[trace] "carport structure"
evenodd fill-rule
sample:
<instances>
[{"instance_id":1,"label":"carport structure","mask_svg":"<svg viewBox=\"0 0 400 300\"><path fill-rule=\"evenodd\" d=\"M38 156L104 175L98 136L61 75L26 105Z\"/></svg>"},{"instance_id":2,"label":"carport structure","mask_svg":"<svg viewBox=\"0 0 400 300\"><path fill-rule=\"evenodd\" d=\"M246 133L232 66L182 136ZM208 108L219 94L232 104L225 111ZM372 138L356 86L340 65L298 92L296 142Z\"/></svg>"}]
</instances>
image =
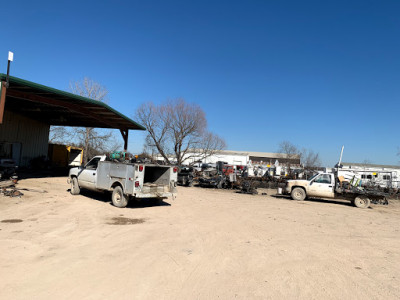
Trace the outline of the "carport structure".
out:
<instances>
[{"instance_id":1,"label":"carport structure","mask_svg":"<svg viewBox=\"0 0 400 300\"><path fill-rule=\"evenodd\" d=\"M124 149L127 151L129 130L146 130L143 126L139 124L102 102L83 97L70 93L11 76L9 78L9 87L6 86L6 75L0 73L1 86L0 111L0 124L3 124L3 119L5 112L9 111L28 118L39 121L48 125L63 126L100 128L119 129L124 141Z\"/></svg>"}]
</instances>

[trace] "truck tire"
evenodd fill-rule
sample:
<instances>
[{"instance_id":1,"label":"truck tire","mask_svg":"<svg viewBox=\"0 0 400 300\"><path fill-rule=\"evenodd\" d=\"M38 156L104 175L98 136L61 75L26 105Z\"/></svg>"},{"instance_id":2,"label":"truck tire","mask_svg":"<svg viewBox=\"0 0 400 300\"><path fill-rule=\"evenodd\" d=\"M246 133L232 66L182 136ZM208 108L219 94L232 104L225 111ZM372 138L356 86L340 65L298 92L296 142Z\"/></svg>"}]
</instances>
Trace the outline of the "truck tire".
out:
<instances>
[{"instance_id":1,"label":"truck tire","mask_svg":"<svg viewBox=\"0 0 400 300\"><path fill-rule=\"evenodd\" d=\"M223 183L221 179L217 184L216 188L217 186L217 189L222 189L223 187Z\"/></svg>"},{"instance_id":2,"label":"truck tire","mask_svg":"<svg viewBox=\"0 0 400 300\"><path fill-rule=\"evenodd\" d=\"M80 193L80 189L77 178L75 177L73 177L71 181L71 185L70 192L72 195L78 195Z\"/></svg>"},{"instance_id":3,"label":"truck tire","mask_svg":"<svg viewBox=\"0 0 400 300\"><path fill-rule=\"evenodd\" d=\"M124 194L122 189L120 186L116 186L113 191L112 196L112 201L113 205L117 207L122 208L126 207L128 203L128 196Z\"/></svg>"},{"instance_id":4,"label":"truck tire","mask_svg":"<svg viewBox=\"0 0 400 300\"><path fill-rule=\"evenodd\" d=\"M368 197L362 196L358 196L352 201L354 205L355 206L359 208L368 208L370 205L370 199Z\"/></svg>"},{"instance_id":5,"label":"truck tire","mask_svg":"<svg viewBox=\"0 0 400 300\"><path fill-rule=\"evenodd\" d=\"M302 201L306 198L306 193L304 189L299 187L297 187L293 189L291 193L291 196L293 200Z\"/></svg>"}]
</instances>

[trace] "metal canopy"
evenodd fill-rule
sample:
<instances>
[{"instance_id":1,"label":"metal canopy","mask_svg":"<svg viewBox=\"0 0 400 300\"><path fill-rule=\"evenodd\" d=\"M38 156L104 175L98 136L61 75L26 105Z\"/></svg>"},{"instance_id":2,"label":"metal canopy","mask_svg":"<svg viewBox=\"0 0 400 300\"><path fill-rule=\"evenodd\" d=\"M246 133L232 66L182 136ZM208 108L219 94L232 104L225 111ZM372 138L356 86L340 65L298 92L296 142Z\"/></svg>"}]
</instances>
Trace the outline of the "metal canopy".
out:
<instances>
[{"instance_id":1,"label":"metal canopy","mask_svg":"<svg viewBox=\"0 0 400 300\"><path fill-rule=\"evenodd\" d=\"M125 142L124 148L127 149L128 130L146 130L143 126L139 124L100 101L94 100L63 91L28 81L10 76L9 79L9 88L5 87L6 74L0 73L2 95L0 103L0 125L2 121L4 110L9 110L51 125L62 126L87 127L118 129L120 130Z\"/></svg>"}]
</instances>

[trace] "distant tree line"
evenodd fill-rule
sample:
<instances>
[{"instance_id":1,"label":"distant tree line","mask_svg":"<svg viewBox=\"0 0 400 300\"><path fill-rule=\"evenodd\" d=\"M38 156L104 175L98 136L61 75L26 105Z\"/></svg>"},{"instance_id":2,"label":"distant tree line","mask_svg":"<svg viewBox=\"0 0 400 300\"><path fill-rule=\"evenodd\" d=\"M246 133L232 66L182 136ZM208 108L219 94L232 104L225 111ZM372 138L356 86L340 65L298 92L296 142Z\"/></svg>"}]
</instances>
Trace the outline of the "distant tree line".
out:
<instances>
[{"instance_id":1,"label":"distant tree line","mask_svg":"<svg viewBox=\"0 0 400 300\"><path fill-rule=\"evenodd\" d=\"M303 166L305 169L309 169L309 170L317 168L321 166L321 162L320 158L319 153L316 153L312 150L304 148L300 148L297 146L288 141L283 141L279 144L278 151L281 153L286 154L286 155L288 159L293 159L298 157L299 155L300 159L300 162ZM290 168L290 161L288 164L289 170Z\"/></svg>"}]
</instances>

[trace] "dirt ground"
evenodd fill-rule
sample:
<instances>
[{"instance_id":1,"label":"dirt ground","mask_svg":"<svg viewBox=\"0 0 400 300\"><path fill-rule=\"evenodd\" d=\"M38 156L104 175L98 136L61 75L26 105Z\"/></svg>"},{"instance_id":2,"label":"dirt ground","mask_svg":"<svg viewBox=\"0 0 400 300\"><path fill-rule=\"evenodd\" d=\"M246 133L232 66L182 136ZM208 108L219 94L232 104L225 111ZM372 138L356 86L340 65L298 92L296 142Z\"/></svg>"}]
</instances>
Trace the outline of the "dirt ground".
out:
<instances>
[{"instance_id":1,"label":"dirt ground","mask_svg":"<svg viewBox=\"0 0 400 300\"><path fill-rule=\"evenodd\" d=\"M308 201L298 202L269 195L244 195L229 191L179 187L177 198L168 200L160 205L134 204L122 209L112 206L107 194L86 193L78 196L69 195L65 177L20 180L19 187L35 189L35 191L22 191L25 195L20 198L0 197L0 299L244 299L400 299L400 202L392 201L389 206L374 206L370 209L356 209L345 202L323 201Z\"/></svg>"}]
</instances>

